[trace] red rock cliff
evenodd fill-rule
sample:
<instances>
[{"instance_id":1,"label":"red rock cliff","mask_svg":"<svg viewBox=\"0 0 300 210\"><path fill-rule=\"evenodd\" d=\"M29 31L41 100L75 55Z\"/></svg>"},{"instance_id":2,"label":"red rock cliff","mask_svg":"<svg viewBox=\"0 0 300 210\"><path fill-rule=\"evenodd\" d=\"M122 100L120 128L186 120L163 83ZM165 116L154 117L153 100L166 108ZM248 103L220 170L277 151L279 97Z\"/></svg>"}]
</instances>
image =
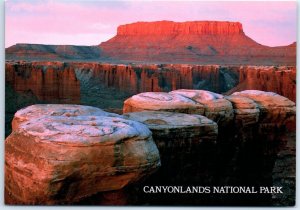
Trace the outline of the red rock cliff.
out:
<instances>
[{"instance_id":1,"label":"red rock cliff","mask_svg":"<svg viewBox=\"0 0 300 210\"><path fill-rule=\"evenodd\" d=\"M168 21L159 21L155 22L140 22L119 26L115 37L99 45L102 51L102 55L112 59L130 62L163 63L189 63L193 64L244 65L295 65L296 59L296 48L294 45L278 47L270 47L259 44L244 34L242 24L238 22L208 21L176 22Z\"/></svg>"},{"instance_id":2,"label":"red rock cliff","mask_svg":"<svg viewBox=\"0 0 300 210\"><path fill-rule=\"evenodd\" d=\"M243 31L241 23L237 22L210 21L198 21L184 22L162 21L158 21L156 22L140 22L129 24L119 26L117 30L117 35L176 35L180 34L187 35L226 35L239 34L243 34Z\"/></svg>"},{"instance_id":3,"label":"red rock cliff","mask_svg":"<svg viewBox=\"0 0 300 210\"><path fill-rule=\"evenodd\" d=\"M6 63L5 70L6 68L6 82L11 85L14 90L21 93L31 91L39 100L58 103L78 103L80 100L80 84L76 77L74 69L71 67L64 67L63 63L55 62L45 62L40 64L32 63Z\"/></svg>"},{"instance_id":4,"label":"red rock cliff","mask_svg":"<svg viewBox=\"0 0 300 210\"><path fill-rule=\"evenodd\" d=\"M16 91L21 92L31 90L40 100L64 102L65 101L75 102L80 100L80 89L86 91L84 94L92 92L91 88L110 88L130 94L152 91L157 92L164 92L179 89L204 89L221 93L229 91L229 93L249 89L254 89L275 92L295 101L296 91L296 68L284 66L278 67L256 66L232 66L224 67L216 65L188 65L176 64L154 65L119 65L96 63L85 63L37 62L32 63L6 64L6 82L10 83Z\"/></svg>"},{"instance_id":5,"label":"red rock cliff","mask_svg":"<svg viewBox=\"0 0 300 210\"><path fill-rule=\"evenodd\" d=\"M249 66L244 66L239 68L239 84L234 88L227 93L232 93L238 91L246 90L251 89L268 91L277 93L286 97L295 102L296 102L296 67L283 66L279 67Z\"/></svg>"},{"instance_id":6,"label":"red rock cliff","mask_svg":"<svg viewBox=\"0 0 300 210\"><path fill-rule=\"evenodd\" d=\"M77 70L77 75L82 84L97 84L102 86L115 88L122 91L132 94L143 92L161 92L174 90L183 88L192 89L207 89L219 92L224 92L235 86L238 81L238 77L237 68L233 67L231 68L231 72L226 72L220 71L220 67L216 65L209 65L205 66L195 65L172 65L174 64L166 65L117 65L93 63L75 63L71 65Z\"/></svg>"}]
</instances>

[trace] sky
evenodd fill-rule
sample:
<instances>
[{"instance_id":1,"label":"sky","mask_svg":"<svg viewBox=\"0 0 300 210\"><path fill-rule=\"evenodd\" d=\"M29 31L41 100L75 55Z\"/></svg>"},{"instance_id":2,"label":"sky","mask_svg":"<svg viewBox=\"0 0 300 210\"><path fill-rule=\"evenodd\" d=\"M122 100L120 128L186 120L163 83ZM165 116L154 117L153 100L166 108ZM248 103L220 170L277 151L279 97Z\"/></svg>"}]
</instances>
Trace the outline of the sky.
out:
<instances>
[{"instance_id":1,"label":"sky","mask_svg":"<svg viewBox=\"0 0 300 210\"><path fill-rule=\"evenodd\" d=\"M271 1L260 2L254 1L232 1L228 2L220 1L124 1L79 0L7 0L5 3L5 48L18 43L55 44L86 45L97 45L115 36L119 25L140 21L150 21L169 20L178 22L202 20L231 21L242 23L245 34L259 43L269 46L280 46L290 44L296 40L297 22L297 5L296 1Z\"/></svg>"}]
</instances>

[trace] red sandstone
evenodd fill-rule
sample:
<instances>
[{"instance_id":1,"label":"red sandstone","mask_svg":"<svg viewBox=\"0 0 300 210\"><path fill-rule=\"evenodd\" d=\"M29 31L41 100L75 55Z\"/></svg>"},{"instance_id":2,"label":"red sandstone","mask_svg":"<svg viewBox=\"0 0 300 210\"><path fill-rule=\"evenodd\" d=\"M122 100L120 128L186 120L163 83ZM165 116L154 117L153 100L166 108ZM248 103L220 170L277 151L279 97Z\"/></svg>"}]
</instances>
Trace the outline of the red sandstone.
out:
<instances>
[{"instance_id":1,"label":"red sandstone","mask_svg":"<svg viewBox=\"0 0 300 210\"><path fill-rule=\"evenodd\" d=\"M78 103L80 100L80 83L91 83L107 87L111 87L130 94L136 94L142 92L164 92L179 89L204 89L220 93L225 92L229 94L238 91L249 89L254 89L275 92L288 98L294 102L296 98L296 68L287 66L276 67L260 66L244 66L240 67L230 66L224 67L216 65L174 65L170 64L166 65L119 65L96 63L87 63L35 62L30 63L6 63L6 82L10 84L18 92L25 92L30 90L41 100L56 102Z\"/></svg>"},{"instance_id":2,"label":"red sandstone","mask_svg":"<svg viewBox=\"0 0 300 210\"><path fill-rule=\"evenodd\" d=\"M117 35L176 35L180 34L189 35L224 35L243 34L242 24L238 22L232 22L210 21L196 21L184 22L162 21L158 21L156 22L140 22L129 24L119 26L117 30Z\"/></svg>"}]
</instances>

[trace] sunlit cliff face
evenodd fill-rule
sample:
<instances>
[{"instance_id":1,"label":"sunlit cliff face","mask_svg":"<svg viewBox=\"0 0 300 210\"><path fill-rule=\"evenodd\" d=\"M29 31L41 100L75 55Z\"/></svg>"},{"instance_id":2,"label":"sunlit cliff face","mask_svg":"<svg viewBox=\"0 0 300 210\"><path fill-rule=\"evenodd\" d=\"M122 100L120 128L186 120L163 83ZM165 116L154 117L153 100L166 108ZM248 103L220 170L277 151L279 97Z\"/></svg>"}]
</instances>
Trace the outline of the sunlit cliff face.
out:
<instances>
[{"instance_id":1,"label":"sunlit cliff face","mask_svg":"<svg viewBox=\"0 0 300 210\"><path fill-rule=\"evenodd\" d=\"M140 22L129 24L119 26L115 37L99 45L102 50L103 55L119 60L132 61L157 62L172 62L212 64L267 64L284 63L295 64L295 48L293 45L289 46L274 48L269 47L259 44L250 38L245 34L241 23L237 22L215 21L198 21L184 22L158 21L156 22Z\"/></svg>"}]
</instances>

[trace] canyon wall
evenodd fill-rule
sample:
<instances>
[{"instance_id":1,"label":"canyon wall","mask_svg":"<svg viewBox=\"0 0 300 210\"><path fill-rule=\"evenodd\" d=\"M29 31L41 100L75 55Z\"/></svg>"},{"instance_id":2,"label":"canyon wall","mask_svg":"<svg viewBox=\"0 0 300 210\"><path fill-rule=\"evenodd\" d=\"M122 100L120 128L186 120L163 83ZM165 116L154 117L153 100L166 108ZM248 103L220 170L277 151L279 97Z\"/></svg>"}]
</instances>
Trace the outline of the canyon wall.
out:
<instances>
[{"instance_id":1,"label":"canyon wall","mask_svg":"<svg viewBox=\"0 0 300 210\"><path fill-rule=\"evenodd\" d=\"M255 89L276 92L294 101L296 97L296 67L287 67L241 66L197 65L170 64L154 65L121 65L105 64L93 62L73 62L69 63L61 62L6 62L6 129L8 134L10 130L10 123L15 112L22 107L37 103L73 103L96 106L97 107L120 113L125 99L135 94L142 92L166 92L178 89L200 89L229 94L233 92L249 89Z\"/></svg>"},{"instance_id":2,"label":"canyon wall","mask_svg":"<svg viewBox=\"0 0 300 210\"><path fill-rule=\"evenodd\" d=\"M40 62L24 63L22 62L14 63L6 62L6 83L10 84L15 91L21 93L30 91L40 100L45 101L67 103L79 103L80 99L80 89L87 94L94 88L102 87L115 89L121 92L125 92L132 95L140 92L155 91L154 92L175 90L180 88L213 90L217 92L225 92L237 85L238 77L238 68L232 67L230 71L226 68L220 68L219 66L179 65L116 65L96 63L84 63Z\"/></svg>"},{"instance_id":3,"label":"canyon wall","mask_svg":"<svg viewBox=\"0 0 300 210\"><path fill-rule=\"evenodd\" d=\"M73 64L78 78L80 81L93 80L98 80L99 84L102 84L108 87L113 87L123 91L129 92L131 94L142 92L160 92L173 90L181 88L196 89L209 89L218 92L225 92L236 85L238 78L238 68L232 67L229 72L218 66L182 65L135 65L116 65L93 63L84 64L76 63L78 64Z\"/></svg>"},{"instance_id":4,"label":"canyon wall","mask_svg":"<svg viewBox=\"0 0 300 210\"><path fill-rule=\"evenodd\" d=\"M195 65L172 64L152 65L121 65L105 64L93 62L88 63L76 62L71 63L57 62L33 62L29 63L17 62L16 63L6 62L6 83L10 84L14 90L20 93L30 91L41 100L46 101L68 103L77 103L82 102L80 98L81 92L91 92L94 87L99 91L99 87L111 88L120 92L125 92L130 95L142 92L164 92L179 89L201 89L208 90L220 93L239 91L249 89L254 89L275 92L295 101L296 91L296 68L287 66L276 67L258 66L243 66Z\"/></svg>"},{"instance_id":5,"label":"canyon wall","mask_svg":"<svg viewBox=\"0 0 300 210\"><path fill-rule=\"evenodd\" d=\"M34 95L40 100L45 101L49 101L59 103L79 103L80 99L80 89L79 91L80 83L78 79L77 79L73 67L67 67L62 63L58 62L54 62L47 66L47 63L43 64L27 63L7 63L5 67L6 78L6 82L11 85L13 89L17 92L21 93L26 92L30 92Z\"/></svg>"},{"instance_id":6,"label":"canyon wall","mask_svg":"<svg viewBox=\"0 0 300 210\"><path fill-rule=\"evenodd\" d=\"M229 94L238 91L244 90L251 89L261 90L274 92L284 96L295 102L296 100L296 67L294 66L269 67L249 66L244 66L239 68L239 84L227 93Z\"/></svg>"}]
</instances>

